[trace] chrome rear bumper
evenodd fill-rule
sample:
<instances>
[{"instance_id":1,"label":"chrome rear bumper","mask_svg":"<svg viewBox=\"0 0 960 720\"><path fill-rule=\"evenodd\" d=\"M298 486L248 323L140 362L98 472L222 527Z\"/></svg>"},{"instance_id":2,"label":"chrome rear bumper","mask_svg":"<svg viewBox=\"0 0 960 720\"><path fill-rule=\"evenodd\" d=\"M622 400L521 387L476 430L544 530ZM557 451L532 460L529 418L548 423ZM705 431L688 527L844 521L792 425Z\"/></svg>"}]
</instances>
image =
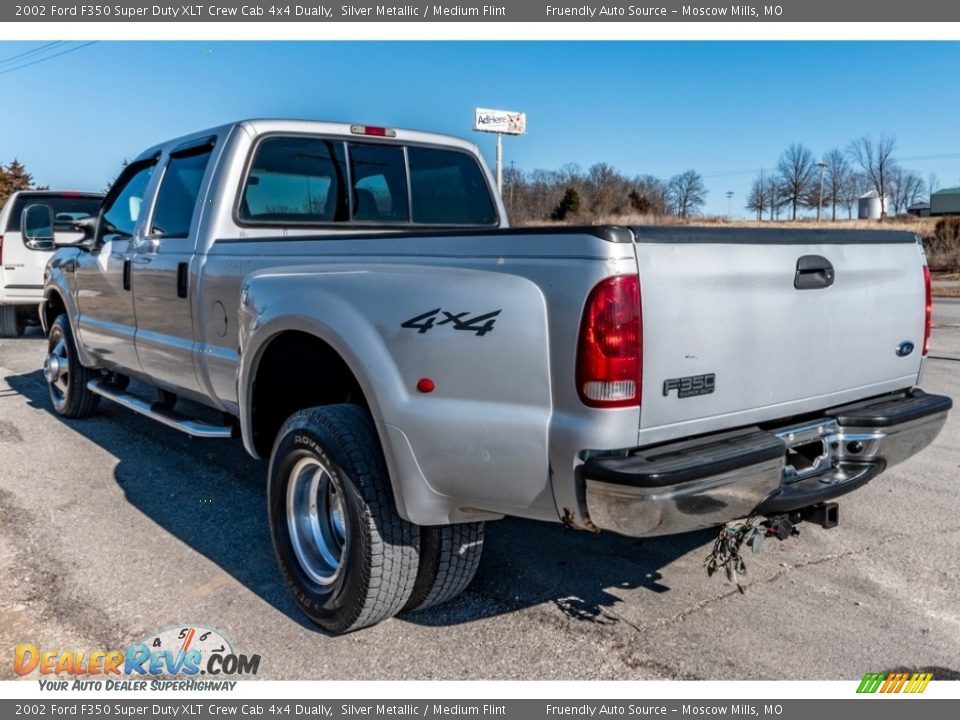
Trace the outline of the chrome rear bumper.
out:
<instances>
[{"instance_id":1,"label":"chrome rear bumper","mask_svg":"<svg viewBox=\"0 0 960 720\"><path fill-rule=\"evenodd\" d=\"M931 443L942 429L953 402L948 398L912 390L826 411L820 418L781 428L767 429L753 428L619 454L589 458L581 468L588 516L595 526L633 536L668 535L714 526L754 514L771 514L798 509L836 498L859 487L892 466L909 458Z\"/></svg>"}]
</instances>

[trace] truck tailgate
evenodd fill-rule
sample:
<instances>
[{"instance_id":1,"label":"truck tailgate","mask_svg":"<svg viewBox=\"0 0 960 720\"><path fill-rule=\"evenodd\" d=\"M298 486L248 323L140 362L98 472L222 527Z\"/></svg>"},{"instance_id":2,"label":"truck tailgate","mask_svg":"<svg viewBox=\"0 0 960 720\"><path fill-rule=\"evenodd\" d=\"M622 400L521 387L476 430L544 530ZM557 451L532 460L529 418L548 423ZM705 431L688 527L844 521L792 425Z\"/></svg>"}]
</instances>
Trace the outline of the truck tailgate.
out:
<instances>
[{"instance_id":1,"label":"truck tailgate","mask_svg":"<svg viewBox=\"0 0 960 720\"><path fill-rule=\"evenodd\" d=\"M640 429L680 427L690 433L777 419L915 385L921 368L925 315L924 259L913 234L887 232L665 227L634 229L640 274L644 352Z\"/></svg>"}]
</instances>

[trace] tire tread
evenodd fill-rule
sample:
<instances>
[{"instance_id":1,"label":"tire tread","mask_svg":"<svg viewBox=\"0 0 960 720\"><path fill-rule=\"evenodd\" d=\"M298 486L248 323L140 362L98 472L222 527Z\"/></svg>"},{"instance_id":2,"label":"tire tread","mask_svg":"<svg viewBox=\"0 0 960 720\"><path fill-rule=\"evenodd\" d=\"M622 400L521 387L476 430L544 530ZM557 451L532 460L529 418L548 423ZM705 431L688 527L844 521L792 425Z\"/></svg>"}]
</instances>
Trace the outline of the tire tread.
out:
<instances>
[{"instance_id":1,"label":"tire tread","mask_svg":"<svg viewBox=\"0 0 960 720\"><path fill-rule=\"evenodd\" d=\"M476 522L443 526L422 528L421 543L421 564L416 586L405 608L409 611L421 610L448 602L462 593L474 578L481 558L484 539L484 522Z\"/></svg>"},{"instance_id":2,"label":"tire tread","mask_svg":"<svg viewBox=\"0 0 960 720\"><path fill-rule=\"evenodd\" d=\"M24 331L24 326L16 305L0 304L0 338L18 338L22 336Z\"/></svg>"}]
</instances>

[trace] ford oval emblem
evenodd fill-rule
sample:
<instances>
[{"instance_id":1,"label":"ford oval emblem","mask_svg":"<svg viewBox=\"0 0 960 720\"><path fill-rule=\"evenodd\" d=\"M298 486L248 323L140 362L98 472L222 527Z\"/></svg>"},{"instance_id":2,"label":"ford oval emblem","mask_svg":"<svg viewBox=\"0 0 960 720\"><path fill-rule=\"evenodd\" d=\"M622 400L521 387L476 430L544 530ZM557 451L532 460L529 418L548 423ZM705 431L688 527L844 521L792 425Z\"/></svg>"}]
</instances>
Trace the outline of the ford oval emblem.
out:
<instances>
[{"instance_id":1,"label":"ford oval emblem","mask_svg":"<svg viewBox=\"0 0 960 720\"><path fill-rule=\"evenodd\" d=\"M900 357L906 357L910 355L914 350L915 346L912 342L906 341L900 344L896 350L896 354Z\"/></svg>"}]
</instances>

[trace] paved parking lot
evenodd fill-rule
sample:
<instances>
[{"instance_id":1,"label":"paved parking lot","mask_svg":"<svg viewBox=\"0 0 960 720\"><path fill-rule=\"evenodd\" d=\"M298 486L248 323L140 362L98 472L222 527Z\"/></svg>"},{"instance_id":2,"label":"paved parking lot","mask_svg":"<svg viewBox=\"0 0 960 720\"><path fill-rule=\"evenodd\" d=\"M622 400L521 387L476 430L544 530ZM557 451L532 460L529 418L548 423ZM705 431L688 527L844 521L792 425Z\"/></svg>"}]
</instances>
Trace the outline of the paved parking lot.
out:
<instances>
[{"instance_id":1,"label":"paved parking lot","mask_svg":"<svg viewBox=\"0 0 960 720\"><path fill-rule=\"evenodd\" d=\"M266 526L263 464L249 459L238 442L198 441L108 404L91 420L65 423L51 413L40 371L45 340L36 331L24 340L0 340L0 678L12 678L12 647L22 641L53 648L121 648L157 629L191 622L217 628L243 653L260 653L262 679L855 679L872 670L929 669L940 679L960 677L960 412L955 411L934 447L841 501L841 526L831 531L804 525L800 537L783 543L767 542L763 554L750 556L745 595L716 577L708 579L702 565L714 533L638 541L609 534L590 536L547 524L508 520L488 526L488 543L477 580L462 598L445 607L388 622L342 638L327 637L306 623L291 601L276 570ZM936 301L933 351L923 386L960 399L960 301Z\"/></svg>"}]
</instances>

